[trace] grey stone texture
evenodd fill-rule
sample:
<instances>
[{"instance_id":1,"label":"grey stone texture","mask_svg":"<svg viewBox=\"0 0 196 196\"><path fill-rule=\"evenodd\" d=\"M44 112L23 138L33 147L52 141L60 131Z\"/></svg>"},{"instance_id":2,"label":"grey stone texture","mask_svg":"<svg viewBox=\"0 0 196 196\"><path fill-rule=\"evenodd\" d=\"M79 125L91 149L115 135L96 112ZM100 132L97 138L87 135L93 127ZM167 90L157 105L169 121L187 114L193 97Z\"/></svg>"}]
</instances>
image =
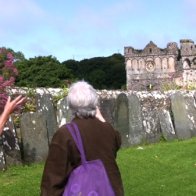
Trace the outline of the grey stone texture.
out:
<instances>
[{"instance_id":1,"label":"grey stone texture","mask_svg":"<svg viewBox=\"0 0 196 196\"><path fill-rule=\"evenodd\" d=\"M196 79L196 47L193 41L188 39L180 40L180 47L179 49L177 43L173 42L168 43L166 48L159 48L156 44L150 41L143 49L139 50L129 46L124 48L125 63L126 67L127 89L130 90L157 90L161 89L162 84L167 83L173 82L180 86L184 86L195 85Z\"/></svg>"},{"instance_id":2,"label":"grey stone texture","mask_svg":"<svg viewBox=\"0 0 196 196\"><path fill-rule=\"evenodd\" d=\"M143 120L143 126L146 136L146 143L154 143L159 141L161 137L161 130L158 115L159 108L164 104L164 99L162 96L164 95L162 95L157 92L156 92L153 94L149 92L138 92L136 93L140 101L141 107L142 116Z\"/></svg>"},{"instance_id":3,"label":"grey stone texture","mask_svg":"<svg viewBox=\"0 0 196 196\"><path fill-rule=\"evenodd\" d=\"M163 139L167 141L170 141L174 139L188 139L196 136L196 91L170 91L166 92L154 91L105 91L98 91L100 98L100 109L105 119L113 125L115 129L120 132L122 139L122 145L125 147L153 143L158 142ZM0 139L0 170L4 170L7 166L23 162L27 163L45 161L48 153L48 146L57 128L65 123L71 121L72 117L71 111L69 110L66 97L58 102L56 107L53 102L51 95L45 94L37 96L37 111L33 113L22 113L20 127L15 131L13 123L10 124Z\"/></svg>"},{"instance_id":4,"label":"grey stone texture","mask_svg":"<svg viewBox=\"0 0 196 196\"><path fill-rule=\"evenodd\" d=\"M22 151L23 153L23 158L24 162L30 163L31 162L38 162L45 161L46 158L48 153L49 138L47 130L47 123L43 114L44 113L38 112L34 112L36 113L26 113L22 115L21 120L21 125L20 125L22 137L23 147Z\"/></svg>"},{"instance_id":5,"label":"grey stone texture","mask_svg":"<svg viewBox=\"0 0 196 196\"><path fill-rule=\"evenodd\" d=\"M186 139L196 136L196 106L194 96L194 94L187 93L181 92L175 92L171 97L171 103L175 129L178 139Z\"/></svg>"},{"instance_id":6,"label":"grey stone texture","mask_svg":"<svg viewBox=\"0 0 196 196\"><path fill-rule=\"evenodd\" d=\"M64 98L58 101L57 106L57 112L56 110L57 117L57 121L58 127L59 127L65 124L66 123L71 121L73 117L71 112L68 107L67 98L68 97L64 97Z\"/></svg>"},{"instance_id":7,"label":"grey stone texture","mask_svg":"<svg viewBox=\"0 0 196 196\"><path fill-rule=\"evenodd\" d=\"M115 114L115 124L114 124L116 129L120 132L122 140L122 145L125 146L129 146L129 140L130 136L129 129L129 112L128 99L126 94L122 93L117 97L116 109Z\"/></svg>"},{"instance_id":8,"label":"grey stone texture","mask_svg":"<svg viewBox=\"0 0 196 196\"><path fill-rule=\"evenodd\" d=\"M129 94L128 95L128 110L129 116L128 120L129 124L129 144L131 145L135 145L145 143L146 139L146 135L144 130L143 123L142 111L140 101L137 95L131 93Z\"/></svg>"},{"instance_id":9,"label":"grey stone texture","mask_svg":"<svg viewBox=\"0 0 196 196\"><path fill-rule=\"evenodd\" d=\"M6 169L7 168L6 165L5 159L4 154L5 156L2 143L2 139L0 136L0 171L2 171Z\"/></svg>"},{"instance_id":10,"label":"grey stone texture","mask_svg":"<svg viewBox=\"0 0 196 196\"><path fill-rule=\"evenodd\" d=\"M114 113L116 102L117 101L113 98L111 99L101 98L100 101L100 110L103 115L103 116L107 122L112 123L110 124L114 125Z\"/></svg>"},{"instance_id":11,"label":"grey stone texture","mask_svg":"<svg viewBox=\"0 0 196 196\"><path fill-rule=\"evenodd\" d=\"M12 117L10 117L4 128L3 134L2 135L2 139L3 149L5 161L7 166L14 165L18 165L22 163L20 148L19 140L18 139L15 128Z\"/></svg>"},{"instance_id":12,"label":"grey stone texture","mask_svg":"<svg viewBox=\"0 0 196 196\"><path fill-rule=\"evenodd\" d=\"M15 127L13 123L12 117L10 117L4 128L2 135L0 137L0 170L4 170L8 167L12 165L18 165L22 164L21 153L21 151L19 141L16 132Z\"/></svg>"},{"instance_id":13,"label":"grey stone texture","mask_svg":"<svg viewBox=\"0 0 196 196\"><path fill-rule=\"evenodd\" d=\"M163 138L168 141L169 141L173 140L177 138L176 135L174 127L172 121L171 116L169 110L163 109L164 110L160 110L158 114L159 116L160 125L162 133Z\"/></svg>"},{"instance_id":14,"label":"grey stone texture","mask_svg":"<svg viewBox=\"0 0 196 196\"><path fill-rule=\"evenodd\" d=\"M57 129L57 121L56 112L52 99L52 95L48 94L44 94L42 95L38 94L37 97L37 111L42 113L45 118L46 122L46 123L48 134L49 141L50 143L53 136L53 135Z\"/></svg>"}]
</instances>

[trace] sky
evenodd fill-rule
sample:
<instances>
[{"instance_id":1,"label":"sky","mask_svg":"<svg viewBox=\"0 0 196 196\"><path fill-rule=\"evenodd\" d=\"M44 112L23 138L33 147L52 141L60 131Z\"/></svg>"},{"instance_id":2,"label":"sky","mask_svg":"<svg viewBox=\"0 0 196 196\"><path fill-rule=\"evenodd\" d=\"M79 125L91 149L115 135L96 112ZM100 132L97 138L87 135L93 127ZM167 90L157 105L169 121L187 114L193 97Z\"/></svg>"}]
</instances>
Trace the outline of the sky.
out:
<instances>
[{"instance_id":1,"label":"sky","mask_svg":"<svg viewBox=\"0 0 196 196\"><path fill-rule=\"evenodd\" d=\"M27 59L39 56L52 56L56 58L61 62L71 59L80 60L96 57L105 57L110 56L115 53L120 53L124 56L124 46L131 46L136 49L143 49L152 40L159 48L166 48L168 42L175 42L179 45L180 39L191 39L196 43L196 0L5 0L0 0L0 47L10 48L17 52L22 52Z\"/></svg>"}]
</instances>

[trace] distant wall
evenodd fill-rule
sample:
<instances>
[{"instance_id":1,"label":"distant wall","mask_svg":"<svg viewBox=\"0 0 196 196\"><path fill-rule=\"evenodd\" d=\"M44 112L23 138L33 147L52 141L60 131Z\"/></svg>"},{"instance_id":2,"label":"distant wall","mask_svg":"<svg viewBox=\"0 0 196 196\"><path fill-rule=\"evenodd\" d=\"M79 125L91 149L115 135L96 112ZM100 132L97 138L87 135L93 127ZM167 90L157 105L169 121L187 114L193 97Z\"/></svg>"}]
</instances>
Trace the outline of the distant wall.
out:
<instances>
[{"instance_id":1,"label":"distant wall","mask_svg":"<svg viewBox=\"0 0 196 196\"><path fill-rule=\"evenodd\" d=\"M138 92L134 91L108 91L105 90L97 92L100 96L100 108L106 120L110 122L121 134L122 138L122 145L126 147L127 146L139 145L158 142L162 140L170 141L176 139L187 139L196 136L196 91L170 91L163 93L156 91L149 92L143 91ZM45 161L48 151L48 146L54 134L58 127L72 119L71 113L67 105L67 101L66 97L58 102L56 106L54 105L52 97L57 91L38 91L36 98L36 112L30 112L22 114L20 124L20 128L16 129L11 119L10 120L0 140L0 169L2 170L11 165L36 162Z\"/></svg>"}]
</instances>

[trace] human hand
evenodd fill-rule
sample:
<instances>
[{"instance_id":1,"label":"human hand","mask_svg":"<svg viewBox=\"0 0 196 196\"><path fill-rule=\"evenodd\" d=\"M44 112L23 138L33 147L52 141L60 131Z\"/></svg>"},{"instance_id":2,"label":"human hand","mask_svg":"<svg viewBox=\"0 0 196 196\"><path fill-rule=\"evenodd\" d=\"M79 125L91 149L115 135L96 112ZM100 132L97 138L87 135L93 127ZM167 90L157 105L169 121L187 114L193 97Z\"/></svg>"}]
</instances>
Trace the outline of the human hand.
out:
<instances>
[{"instance_id":1,"label":"human hand","mask_svg":"<svg viewBox=\"0 0 196 196\"><path fill-rule=\"evenodd\" d=\"M14 99L11 101L11 97L8 97L8 98L5 105L4 109L0 117L0 136L3 130L3 128L9 117L9 116L17 107L18 106L21 104L22 104L26 101L26 97L24 97L21 95L19 96L18 96Z\"/></svg>"},{"instance_id":2,"label":"human hand","mask_svg":"<svg viewBox=\"0 0 196 196\"><path fill-rule=\"evenodd\" d=\"M5 114L10 115L18 106L22 104L26 101L26 97L24 97L21 95L18 96L12 100L11 101L11 97L8 97L8 98L5 105L3 113L7 113Z\"/></svg>"},{"instance_id":3,"label":"human hand","mask_svg":"<svg viewBox=\"0 0 196 196\"><path fill-rule=\"evenodd\" d=\"M96 113L95 117L101 121L104 122L106 122L101 113L99 108L97 106L96 109Z\"/></svg>"}]
</instances>

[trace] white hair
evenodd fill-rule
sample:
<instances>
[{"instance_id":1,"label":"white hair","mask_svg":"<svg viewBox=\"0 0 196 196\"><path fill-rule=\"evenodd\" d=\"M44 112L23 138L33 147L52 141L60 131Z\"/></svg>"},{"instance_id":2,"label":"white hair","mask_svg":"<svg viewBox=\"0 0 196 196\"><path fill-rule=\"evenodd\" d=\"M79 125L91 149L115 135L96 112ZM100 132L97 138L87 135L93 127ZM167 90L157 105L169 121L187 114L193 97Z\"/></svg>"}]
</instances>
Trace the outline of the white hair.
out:
<instances>
[{"instance_id":1,"label":"white hair","mask_svg":"<svg viewBox=\"0 0 196 196\"><path fill-rule=\"evenodd\" d=\"M72 111L73 115L79 117L79 118L83 118L94 117L96 113L96 107L98 104L98 95L96 92L96 91L91 85L84 81L79 81L75 83L73 83L70 87L69 92L67 98L69 107Z\"/></svg>"}]
</instances>

